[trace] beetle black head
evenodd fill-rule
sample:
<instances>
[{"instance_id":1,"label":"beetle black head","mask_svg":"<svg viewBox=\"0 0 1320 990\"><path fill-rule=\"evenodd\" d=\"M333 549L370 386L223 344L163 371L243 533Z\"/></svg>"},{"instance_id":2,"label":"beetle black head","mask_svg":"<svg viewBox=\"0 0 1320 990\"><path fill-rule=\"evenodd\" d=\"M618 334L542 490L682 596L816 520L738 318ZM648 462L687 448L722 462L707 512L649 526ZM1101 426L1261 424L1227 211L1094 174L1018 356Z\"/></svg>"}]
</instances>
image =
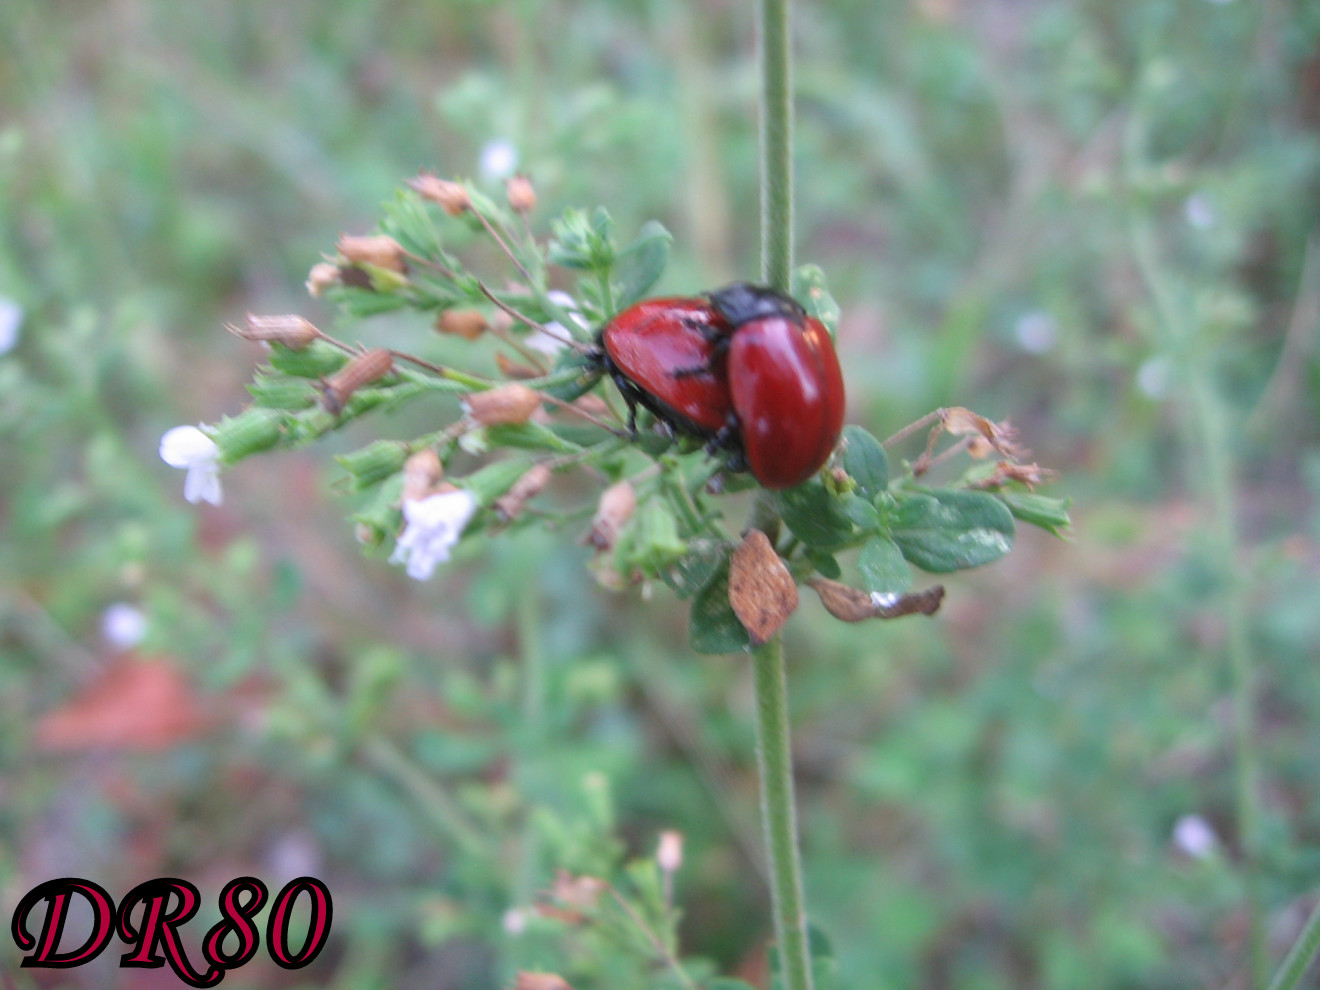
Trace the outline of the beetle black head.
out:
<instances>
[{"instance_id":1,"label":"beetle black head","mask_svg":"<svg viewBox=\"0 0 1320 990\"><path fill-rule=\"evenodd\" d=\"M792 298L771 288L744 282L738 282L706 294L713 308L735 329L751 321L776 316L788 317L800 323L806 316L804 309Z\"/></svg>"}]
</instances>

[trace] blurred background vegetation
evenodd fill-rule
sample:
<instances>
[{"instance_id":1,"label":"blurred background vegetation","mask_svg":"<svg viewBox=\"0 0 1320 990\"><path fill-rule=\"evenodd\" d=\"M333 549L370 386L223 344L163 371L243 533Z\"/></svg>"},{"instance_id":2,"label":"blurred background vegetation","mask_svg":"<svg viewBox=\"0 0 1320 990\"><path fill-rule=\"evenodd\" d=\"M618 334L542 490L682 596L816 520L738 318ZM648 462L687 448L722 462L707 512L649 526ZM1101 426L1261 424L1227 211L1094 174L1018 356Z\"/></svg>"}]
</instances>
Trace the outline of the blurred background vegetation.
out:
<instances>
[{"instance_id":1,"label":"blurred background vegetation","mask_svg":"<svg viewBox=\"0 0 1320 990\"><path fill-rule=\"evenodd\" d=\"M516 968L559 970L579 989L673 986L618 941L531 909L559 869L610 874L624 857L650 858L661 829L683 832L681 951L762 986L769 924L760 858L747 664L688 652L683 608L662 588L648 601L595 588L575 533L490 542L422 585L358 551L323 451L256 459L227 474L224 508L190 507L155 448L165 429L235 411L258 351L220 329L246 312L332 316L302 290L307 271L342 231L364 234L399 180L423 168L490 181L511 151L537 185L543 219L570 205L605 205L626 233L657 217L677 238L661 291L690 292L757 273L755 90L751 4L723 0L179 3L162 0L7 0L0 8L0 295L22 307L21 332L0 366L0 904L57 875L94 878L117 896L154 875L187 877L210 903L228 878L320 876L336 896L334 942L310 970L286 974L262 955L227 978L234 987L507 987ZM1026 529L1006 562L954 580L936 619L843 628L808 601L788 633L809 902L850 988L1246 987L1253 884L1270 956L1285 950L1320 887L1320 571L1315 340L1320 319L1320 4L1310 0L840 0L802 5L797 26L799 260L823 265L839 300L851 419L882 436L942 403L1010 419L1075 503L1070 543ZM168 972L117 970L114 946L95 965L18 985L143 988L179 985ZM7 938L0 969L17 972Z\"/></svg>"}]
</instances>

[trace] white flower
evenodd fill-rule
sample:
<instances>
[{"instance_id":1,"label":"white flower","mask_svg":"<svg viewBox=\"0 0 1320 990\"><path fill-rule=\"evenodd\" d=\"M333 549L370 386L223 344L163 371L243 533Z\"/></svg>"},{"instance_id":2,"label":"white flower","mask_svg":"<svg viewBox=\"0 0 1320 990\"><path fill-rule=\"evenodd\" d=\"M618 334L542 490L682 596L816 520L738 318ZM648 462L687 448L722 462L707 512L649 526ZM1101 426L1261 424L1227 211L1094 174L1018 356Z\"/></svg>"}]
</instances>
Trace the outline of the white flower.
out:
<instances>
[{"instance_id":1,"label":"white flower","mask_svg":"<svg viewBox=\"0 0 1320 990\"><path fill-rule=\"evenodd\" d=\"M101 632L104 639L116 650L127 650L137 645L145 636L147 621L142 611L133 605L121 602L112 604L106 608L101 617Z\"/></svg>"},{"instance_id":2,"label":"white flower","mask_svg":"<svg viewBox=\"0 0 1320 990\"><path fill-rule=\"evenodd\" d=\"M218 506L222 501L222 494L219 478L219 450L215 442L196 426L180 426L167 431L162 437L159 450L161 459L169 466L186 470L184 493L186 500L191 503L205 501Z\"/></svg>"},{"instance_id":3,"label":"white flower","mask_svg":"<svg viewBox=\"0 0 1320 990\"><path fill-rule=\"evenodd\" d=\"M561 322L556 321L545 325L549 332L535 331L526 338L525 344L530 348L552 356L567 346L567 341L573 337L570 332ZM566 311L571 320L583 329L589 329L589 324L581 312L575 299L567 293L560 290L553 290L547 293L547 299Z\"/></svg>"},{"instance_id":4,"label":"white flower","mask_svg":"<svg viewBox=\"0 0 1320 990\"><path fill-rule=\"evenodd\" d=\"M438 564L449 559L450 550L457 542L477 507L476 499L470 491L460 489L403 502L403 510L406 526L390 559L392 563L405 563L408 575L416 580L426 580L431 576Z\"/></svg>"},{"instance_id":5,"label":"white flower","mask_svg":"<svg viewBox=\"0 0 1320 990\"><path fill-rule=\"evenodd\" d=\"M1190 857L1202 860L1209 859L1216 853L1219 843L1218 838L1212 826L1201 815L1190 814L1180 817L1174 825L1172 838L1175 846Z\"/></svg>"},{"instance_id":6,"label":"white flower","mask_svg":"<svg viewBox=\"0 0 1320 990\"><path fill-rule=\"evenodd\" d=\"M18 303L11 299L0 296L0 355L7 353L16 346L19 338L19 333L24 317L24 310Z\"/></svg>"},{"instance_id":7,"label":"white flower","mask_svg":"<svg viewBox=\"0 0 1320 990\"><path fill-rule=\"evenodd\" d=\"M1051 350L1055 343L1057 334L1055 323L1049 314L1041 311L1032 311L1022 315L1014 327L1014 333L1020 347L1025 351L1032 354L1042 354Z\"/></svg>"},{"instance_id":8,"label":"white flower","mask_svg":"<svg viewBox=\"0 0 1320 990\"><path fill-rule=\"evenodd\" d=\"M1190 226L1198 230L1206 230L1214 226L1217 220L1217 212L1209 197L1199 191L1189 195L1184 204L1184 216Z\"/></svg>"},{"instance_id":9,"label":"white flower","mask_svg":"<svg viewBox=\"0 0 1320 990\"><path fill-rule=\"evenodd\" d=\"M1169 393L1172 375L1172 365L1166 357L1158 356L1144 361L1136 373L1136 382L1140 391L1153 400L1164 399Z\"/></svg>"},{"instance_id":10,"label":"white flower","mask_svg":"<svg viewBox=\"0 0 1320 990\"><path fill-rule=\"evenodd\" d=\"M506 139L500 138L488 142L480 152L479 169L483 177L490 182L504 179L512 175L518 166L518 153L516 147Z\"/></svg>"}]
</instances>

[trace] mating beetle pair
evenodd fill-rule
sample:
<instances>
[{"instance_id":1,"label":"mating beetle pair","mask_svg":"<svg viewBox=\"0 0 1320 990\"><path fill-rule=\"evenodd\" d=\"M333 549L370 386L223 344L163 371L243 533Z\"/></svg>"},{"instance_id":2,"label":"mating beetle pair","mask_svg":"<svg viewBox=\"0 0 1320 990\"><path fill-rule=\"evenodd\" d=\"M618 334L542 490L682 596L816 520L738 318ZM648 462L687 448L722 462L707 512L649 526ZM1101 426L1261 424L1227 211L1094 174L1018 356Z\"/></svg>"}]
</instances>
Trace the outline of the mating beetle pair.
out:
<instances>
[{"instance_id":1,"label":"mating beetle pair","mask_svg":"<svg viewBox=\"0 0 1320 990\"><path fill-rule=\"evenodd\" d=\"M845 398L840 364L827 329L791 298L770 288L739 282L702 296L647 299L619 313L600 333L601 360L635 415L636 406L642 405L676 432L707 440L709 450L729 449L732 470L747 470L767 488L782 489L803 483L825 463L836 443L843 425Z\"/></svg>"}]
</instances>

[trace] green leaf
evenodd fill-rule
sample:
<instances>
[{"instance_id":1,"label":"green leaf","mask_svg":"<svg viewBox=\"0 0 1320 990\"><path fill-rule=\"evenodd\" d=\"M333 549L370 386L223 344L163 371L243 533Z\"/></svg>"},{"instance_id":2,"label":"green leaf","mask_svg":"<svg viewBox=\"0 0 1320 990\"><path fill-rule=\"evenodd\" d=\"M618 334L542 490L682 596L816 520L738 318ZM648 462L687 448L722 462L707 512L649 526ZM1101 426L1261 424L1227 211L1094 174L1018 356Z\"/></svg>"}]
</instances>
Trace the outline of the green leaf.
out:
<instances>
[{"instance_id":1,"label":"green leaf","mask_svg":"<svg viewBox=\"0 0 1320 990\"><path fill-rule=\"evenodd\" d=\"M855 493L846 493L836 497L840 512L854 523L857 528L864 531L871 531L878 530L882 525L882 517L878 508L870 501Z\"/></svg>"},{"instance_id":2,"label":"green leaf","mask_svg":"<svg viewBox=\"0 0 1320 990\"><path fill-rule=\"evenodd\" d=\"M840 549L849 542L853 534L853 524L840 508L836 499L828 493L819 481L813 481L778 493L776 502L784 522L796 537L809 547L825 550Z\"/></svg>"},{"instance_id":3,"label":"green leaf","mask_svg":"<svg viewBox=\"0 0 1320 990\"><path fill-rule=\"evenodd\" d=\"M625 309L644 296L662 274L668 259L672 237L663 225L656 221L649 221L642 228L637 238L617 255L613 270L613 280L617 288L614 302L617 310Z\"/></svg>"},{"instance_id":4,"label":"green leaf","mask_svg":"<svg viewBox=\"0 0 1320 990\"><path fill-rule=\"evenodd\" d=\"M537 450L546 450L564 453L572 453L582 450L579 446L559 436L545 425L529 422L506 424L493 424L485 428L488 442L491 447L500 447L504 446Z\"/></svg>"},{"instance_id":5,"label":"green leaf","mask_svg":"<svg viewBox=\"0 0 1320 990\"><path fill-rule=\"evenodd\" d=\"M808 548L805 553L806 558L820 575L831 580L838 580L842 575L842 570L836 558L831 554L814 549Z\"/></svg>"},{"instance_id":6,"label":"green leaf","mask_svg":"<svg viewBox=\"0 0 1320 990\"><path fill-rule=\"evenodd\" d=\"M890 535L909 562L931 573L941 573L983 565L1004 556L1012 546L1015 530L1013 518L1007 507L995 496L981 492L941 490L929 493L907 495L901 498L890 518Z\"/></svg>"},{"instance_id":7,"label":"green leaf","mask_svg":"<svg viewBox=\"0 0 1320 990\"><path fill-rule=\"evenodd\" d=\"M859 553L858 564L863 589L874 592L903 592L911 587L913 577L910 566L898 544L886 537L877 535L866 542Z\"/></svg>"},{"instance_id":8,"label":"green leaf","mask_svg":"<svg viewBox=\"0 0 1320 990\"><path fill-rule=\"evenodd\" d=\"M732 547L725 542L709 539L695 539L688 543L687 553L671 567L661 573L661 578L681 598L691 597L704 588L727 563Z\"/></svg>"},{"instance_id":9,"label":"green leaf","mask_svg":"<svg viewBox=\"0 0 1320 990\"><path fill-rule=\"evenodd\" d=\"M752 985L740 979L724 977L720 977L713 980L706 984L707 990L756 990Z\"/></svg>"},{"instance_id":10,"label":"green leaf","mask_svg":"<svg viewBox=\"0 0 1320 990\"><path fill-rule=\"evenodd\" d=\"M791 275L791 295L801 304L808 314L823 323L833 337L835 335L840 314L840 308L829 290L824 272L819 266L811 264L800 266Z\"/></svg>"},{"instance_id":11,"label":"green leaf","mask_svg":"<svg viewBox=\"0 0 1320 990\"><path fill-rule=\"evenodd\" d=\"M278 343L271 343L268 358L271 367L278 372L299 378L320 378L330 375L344 365L349 358L346 354L325 341L317 340L304 349L295 350Z\"/></svg>"},{"instance_id":12,"label":"green leaf","mask_svg":"<svg viewBox=\"0 0 1320 990\"><path fill-rule=\"evenodd\" d=\"M343 284L326 289L325 298L350 316L364 318L404 308L411 304L407 294L399 292L389 293L381 293L368 288Z\"/></svg>"},{"instance_id":13,"label":"green leaf","mask_svg":"<svg viewBox=\"0 0 1320 990\"><path fill-rule=\"evenodd\" d=\"M729 602L729 577L726 563L695 597L691 608L689 624L689 643L695 652L705 654L724 654L746 651L750 642L746 630L735 615Z\"/></svg>"},{"instance_id":14,"label":"green leaf","mask_svg":"<svg viewBox=\"0 0 1320 990\"><path fill-rule=\"evenodd\" d=\"M843 467L867 497L871 499L888 488L889 472L887 455L881 444L874 436L860 426L850 425L843 429Z\"/></svg>"},{"instance_id":15,"label":"green leaf","mask_svg":"<svg viewBox=\"0 0 1320 990\"><path fill-rule=\"evenodd\" d=\"M1044 529L1056 536L1062 536L1071 525L1068 509L1072 499L1063 499L1021 492L1003 491L997 494L1016 518L1024 522Z\"/></svg>"}]
</instances>

